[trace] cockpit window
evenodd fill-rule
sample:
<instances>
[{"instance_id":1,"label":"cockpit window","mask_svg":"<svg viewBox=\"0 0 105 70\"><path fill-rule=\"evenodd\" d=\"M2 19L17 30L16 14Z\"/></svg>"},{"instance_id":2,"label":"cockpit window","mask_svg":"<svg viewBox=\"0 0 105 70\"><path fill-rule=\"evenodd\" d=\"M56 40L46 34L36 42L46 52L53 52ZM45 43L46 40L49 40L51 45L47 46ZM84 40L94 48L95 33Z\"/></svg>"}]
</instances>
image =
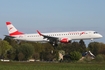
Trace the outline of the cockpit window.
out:
<instances>
[{"instance_id":1,"label":"cockpit window","mask_svg":"<svg viewBox=\"0 0 105 70\"><path fill-rule=\"evenodd\" d=\"M94 32L94 34L98 34L98 32Z\"/></svg>"}]
</instances>

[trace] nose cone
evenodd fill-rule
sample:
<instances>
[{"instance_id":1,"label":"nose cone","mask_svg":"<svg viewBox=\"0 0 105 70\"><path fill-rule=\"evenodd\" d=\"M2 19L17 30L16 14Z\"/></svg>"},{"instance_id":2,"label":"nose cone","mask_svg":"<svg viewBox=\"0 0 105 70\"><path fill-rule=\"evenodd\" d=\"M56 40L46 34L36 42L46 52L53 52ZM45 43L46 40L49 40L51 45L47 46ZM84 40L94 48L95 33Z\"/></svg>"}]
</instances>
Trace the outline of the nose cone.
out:
<instances>
[{"instance_id":1,"label":"nose cone","mask_svg":"<svg viewBox=\"0 0 105 70\"><path fill-rule=\"evenodd\" d=\"M99 38L102 38L103 37L100 33L99 36Z\"/></svg>"}]
</instances>

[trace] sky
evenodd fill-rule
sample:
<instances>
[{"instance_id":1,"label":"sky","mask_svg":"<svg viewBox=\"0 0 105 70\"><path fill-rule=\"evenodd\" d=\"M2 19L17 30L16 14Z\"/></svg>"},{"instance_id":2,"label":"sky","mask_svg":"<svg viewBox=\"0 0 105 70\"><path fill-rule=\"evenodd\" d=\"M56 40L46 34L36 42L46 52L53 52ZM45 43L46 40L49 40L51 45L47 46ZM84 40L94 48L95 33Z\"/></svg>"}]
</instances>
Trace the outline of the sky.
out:
<instances>
[{"instance_id":1,"label":"sky","mask_svg":"<svg viewBox=\"0 0 105 70\"><path fill-rule=\"evenodd\" d=\"M23 32L26 33L36 33L36 30L38 30L42 32L50 32L71 31L88 30L93 30L98 32L103 35L103 38L95 40L96 41L97 41L105 43L105 31L104 33L105 27L105 0L0 0L0 38L4 38L3 34L4 35L8 34L7 28L5 24L6 21L10 21L18 30Z\"/></svg>"}]
</instances>

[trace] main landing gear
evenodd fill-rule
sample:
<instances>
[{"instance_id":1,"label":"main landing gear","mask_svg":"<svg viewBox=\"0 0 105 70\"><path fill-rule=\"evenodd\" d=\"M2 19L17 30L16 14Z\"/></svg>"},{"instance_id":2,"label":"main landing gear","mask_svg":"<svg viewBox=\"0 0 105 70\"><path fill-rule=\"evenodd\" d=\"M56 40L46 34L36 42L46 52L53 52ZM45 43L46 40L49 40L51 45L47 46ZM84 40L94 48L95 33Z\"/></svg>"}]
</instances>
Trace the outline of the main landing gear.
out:
<instances>
[{"instance_id":1,"label":"main landing gear","mask_svg":"<svg viewBox=\"0 0 105 70\"><path fill-rule=\"evenodd\" d=\"M58 43L56 42L49 42L53 47L57 47L58 45Z\"/></svg>"}]
</instances>

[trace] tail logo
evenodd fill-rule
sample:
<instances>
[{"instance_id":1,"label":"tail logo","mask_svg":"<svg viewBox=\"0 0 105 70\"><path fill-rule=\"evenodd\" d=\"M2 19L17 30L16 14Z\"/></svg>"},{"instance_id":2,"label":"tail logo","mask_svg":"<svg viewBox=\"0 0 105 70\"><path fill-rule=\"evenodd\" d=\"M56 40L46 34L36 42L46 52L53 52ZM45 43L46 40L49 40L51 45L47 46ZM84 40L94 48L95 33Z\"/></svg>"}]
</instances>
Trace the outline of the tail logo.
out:
<instances>
[{"instance_id":1,"label":"tail logo","mask_svg":"<svg viewBox=\"0 0 105 70\"><path fill-rule=\"evenodd\" d=\"M9 31L14 28L12 27L9 29Z\"/></svg>"},{"instance_id":2,"label":"tail logo","mask_svg":"<svg viewBox=\"0 0 105 70\"><path fill-rule=\"evenodd\" d=\"M80 33L80 36L84 34L85 34L85 32L81 32L83 33Z\"/></svg>"}]
</instances>

